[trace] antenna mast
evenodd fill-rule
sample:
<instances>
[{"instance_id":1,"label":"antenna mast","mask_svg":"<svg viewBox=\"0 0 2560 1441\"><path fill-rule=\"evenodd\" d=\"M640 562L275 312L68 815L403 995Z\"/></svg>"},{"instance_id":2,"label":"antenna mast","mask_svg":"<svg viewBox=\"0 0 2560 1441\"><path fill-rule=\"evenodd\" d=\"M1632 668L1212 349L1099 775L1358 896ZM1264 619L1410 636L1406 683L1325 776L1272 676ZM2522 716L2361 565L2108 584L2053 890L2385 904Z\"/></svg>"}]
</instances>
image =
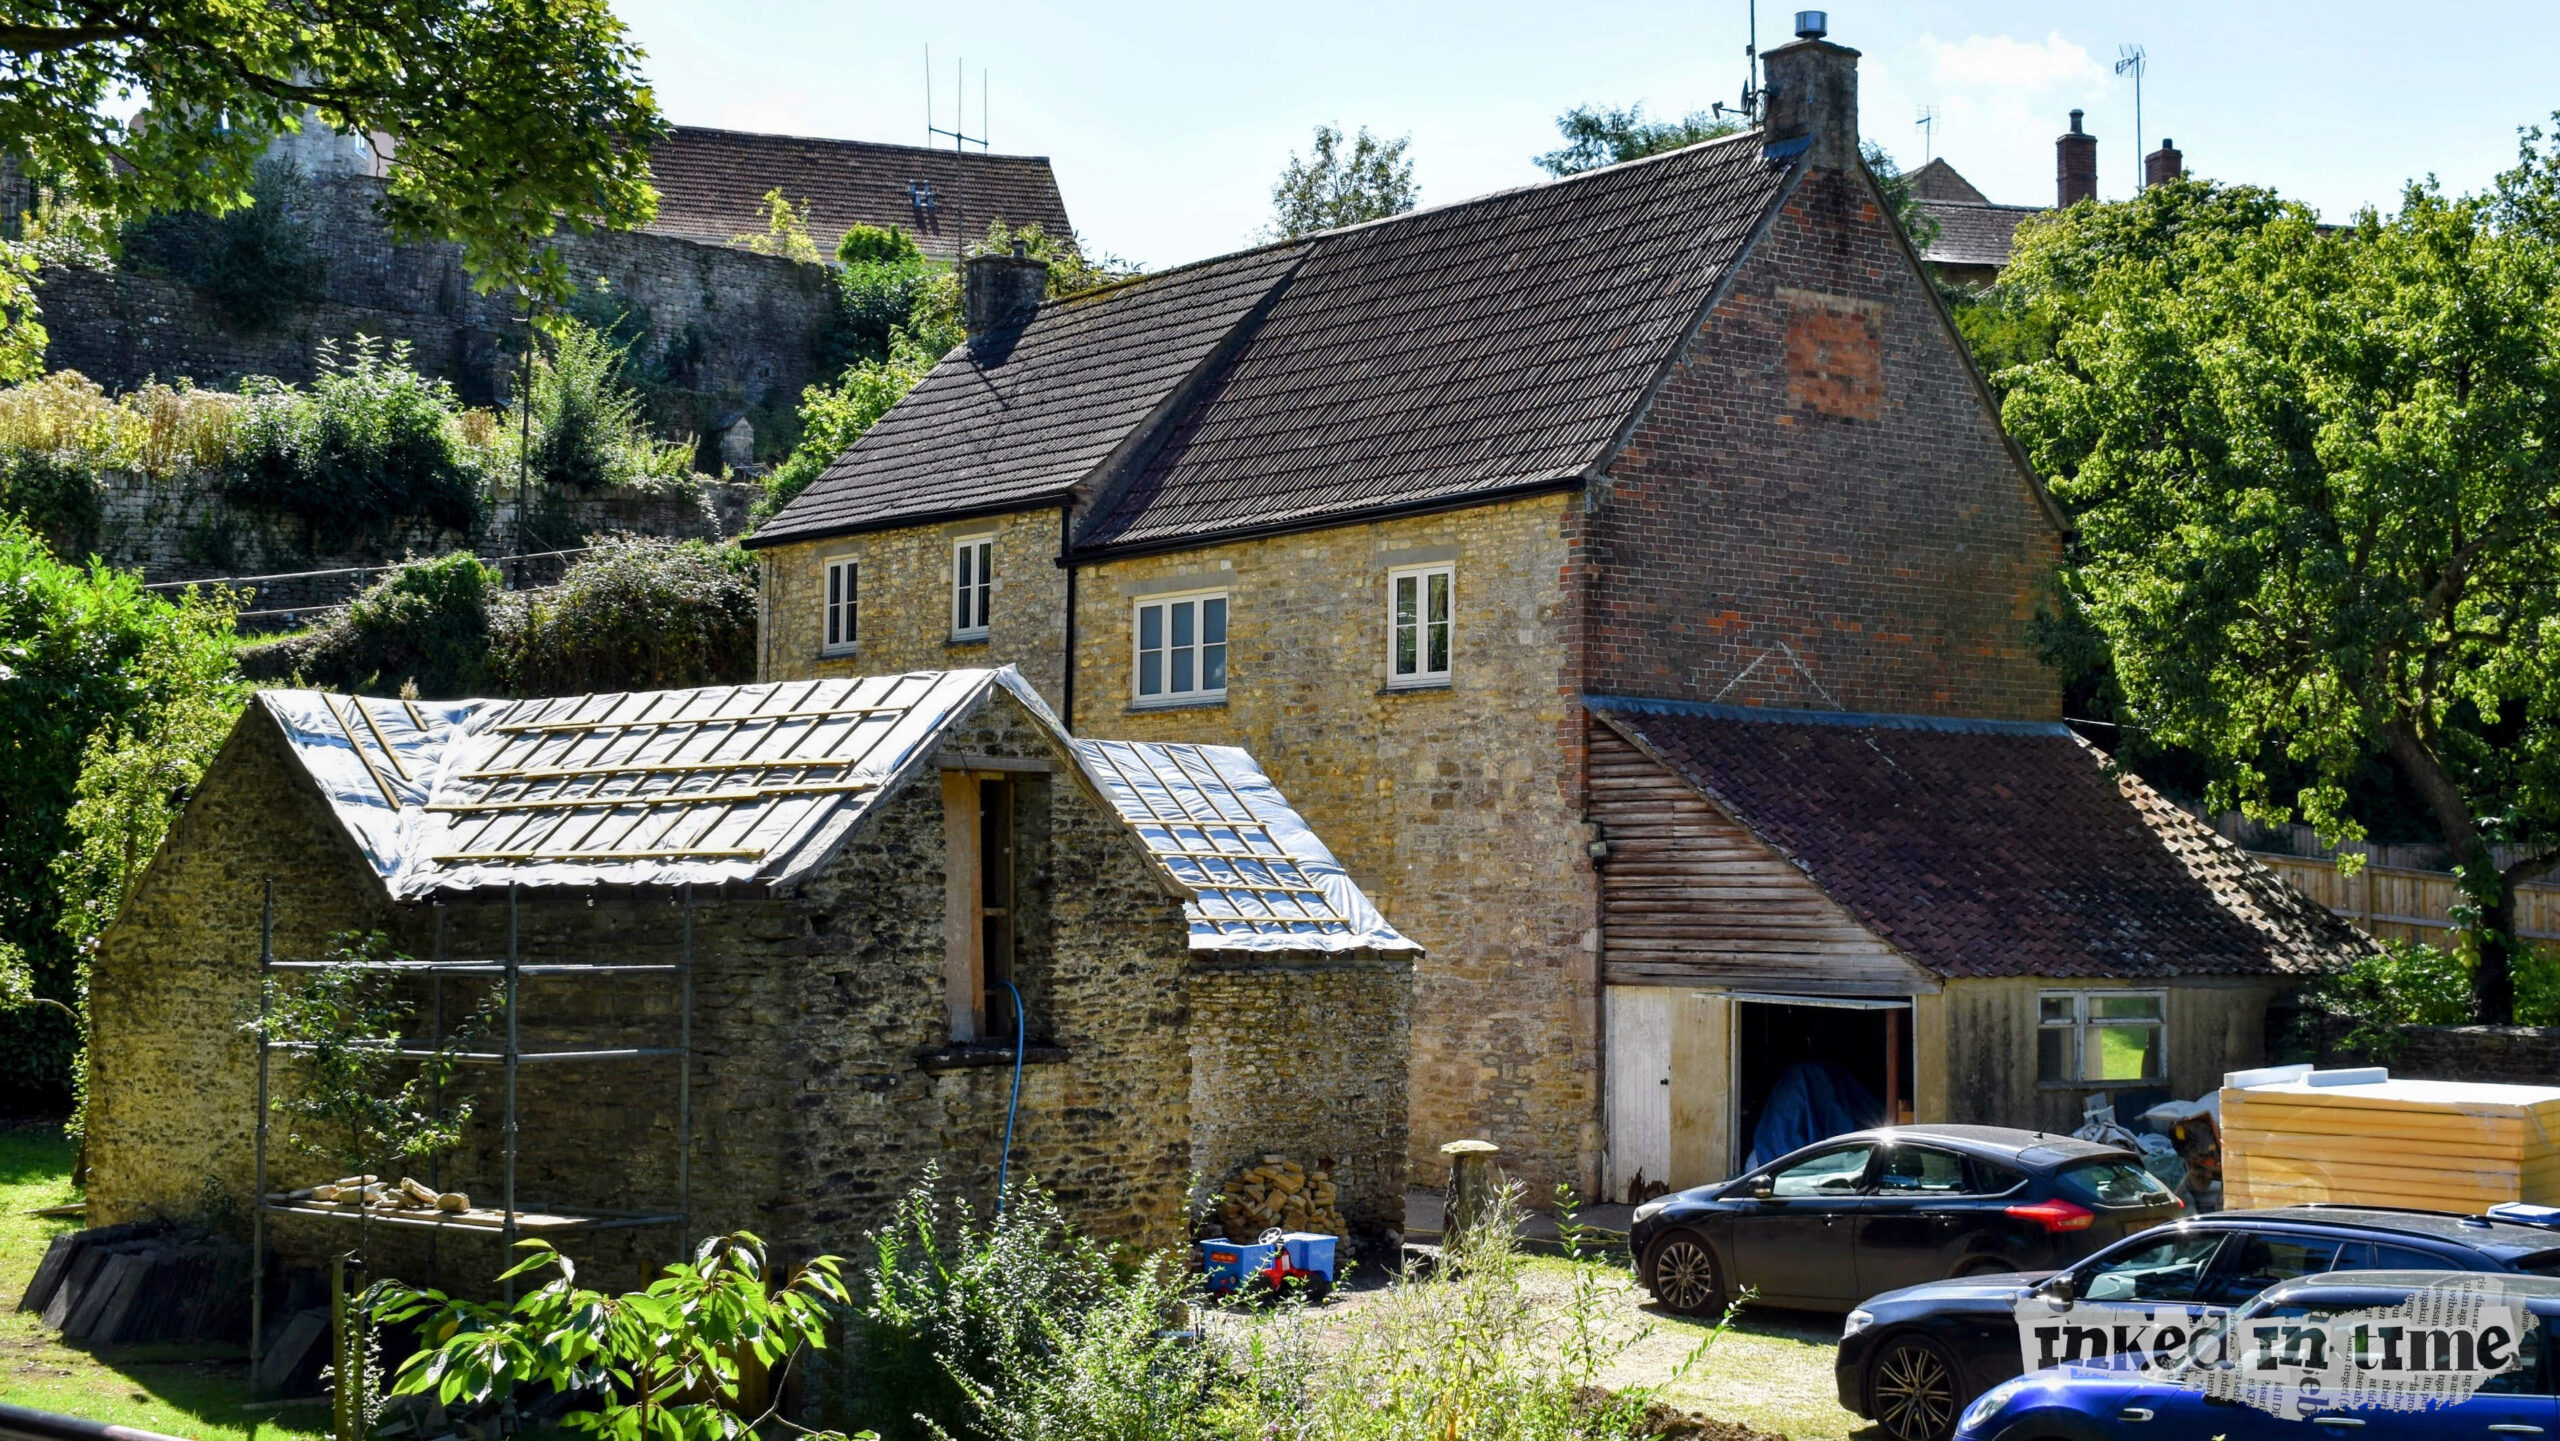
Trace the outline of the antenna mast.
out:
<instances>
[{"instance_id":1,"label":"antenna mast","mask_svg":"<svg viewBox=\"0 0 2560 1441\"><path fill-rule=\"evenodd\" d=\"M2138 179L2141 175L2146 143L2143 133L2142 108L2142 82L2147 69L2147 54L2144 47L2138 44L2124 44L2119 46L2119 58L2114 67L2114 72L2119 76L2130 74L2134 80L2136 107L2136 155L2134 172Z\"/></svg>"},{"instance_id":2,"label":"antenna mast","mask_svg":"<svg viewBox=\"0 0 2560 1441\"><path fill-rule=\"evenodd\" d=\"M1924 133L1924 165L1934 159L1934 127L1939 119L1939 110L1933 106L1921 106L1915 123Z\"/></svg>"},{"instance_id":3,"label":"antenna mast","mask_svg":"<svg viewBox=\"0 0 2560 1441\"><path fill-rule=\"evenodd\" d=\"M1746 78L1738 107L1729 107L1721 102L1714 102L1710 108L1717 117L1738 116L1747 127L1761 122L1761 108L1764 97L1759 81L1756 17L1756 0L1748 0L1747 9Z\"/></svg>"},{"instance_id":4,"label":"antenna mast","mask_svg":"<svg viewBox=\"0 0 2560 1441\"><path fill-rule=\"evenodd\" d=\"M954 179L954 217L955 259L965 259L968 240L965 182L965 146L976 143L984 154L987 150L986 132L987 72L982 68L982 112L981 135L973 137L965 134L965 60L955 60L955 107L953 128L945 129L933 125L930 48L926 45L928 145L933 137L947 137L954 141L955 162Z\"/></svg>"}]
</instances>

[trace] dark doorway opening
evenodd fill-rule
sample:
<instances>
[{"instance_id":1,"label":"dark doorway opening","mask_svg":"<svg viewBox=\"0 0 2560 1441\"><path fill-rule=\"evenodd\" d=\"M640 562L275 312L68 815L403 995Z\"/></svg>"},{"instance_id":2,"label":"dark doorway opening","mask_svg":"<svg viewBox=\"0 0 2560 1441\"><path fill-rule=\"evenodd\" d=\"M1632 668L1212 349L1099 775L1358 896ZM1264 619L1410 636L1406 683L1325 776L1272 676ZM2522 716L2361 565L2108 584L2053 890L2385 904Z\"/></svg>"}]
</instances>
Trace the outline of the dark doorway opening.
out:
<instances>
[{"instance_id":1,"label":"dark doorway opening","mask_svg":"<svg viewBox=\"0 0 2560 1441\"><path fill-rule=\"evenodd\" d=\"M1784 1150L1822 1138L1814 1132L1835 1133L1907 1121L1911 1114L1912 1044L1907 1006L1870 1002L1818 1002L1736 1001L1736 1162L1746 1165L1771 1158L1761 1153L1764 1121L1770 1124L1766 1143ZM1771 1121L1773 1099L1783 1114Z\"/></svg>"}]
</instances>

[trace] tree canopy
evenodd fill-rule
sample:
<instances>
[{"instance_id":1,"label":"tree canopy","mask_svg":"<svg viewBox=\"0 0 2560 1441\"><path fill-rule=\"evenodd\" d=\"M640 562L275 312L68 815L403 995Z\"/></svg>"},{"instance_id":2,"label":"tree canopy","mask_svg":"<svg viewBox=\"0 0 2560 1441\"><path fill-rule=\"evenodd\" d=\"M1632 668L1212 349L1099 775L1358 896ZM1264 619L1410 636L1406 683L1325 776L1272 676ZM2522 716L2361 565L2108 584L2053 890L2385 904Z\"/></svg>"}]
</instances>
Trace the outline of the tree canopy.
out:
<instances>
[{"instance_id":1,"label":"tree canopy","mask_svg":"<svg viewBox=\"0 0 2560 1441\"><path fill-rule=\"evenodd\" d=\"M1408 153L1409 137L1381 141L1364 126L1347 142L1339 128L1319 124L1308 155L1293 154L1272 190L1273 214L1266 231L1274 238L1286 239L1412 211L1419 198Z\"/></svg>"},{"instance_id":2,"label":"tree canopy","mask_svg":"<svg viewBox=\"0 0 2560 1441\"><path fill-rule=\"evenodd\" d=\"M0 0L0 144L63 199L123 219L177 209L219 214L248 203L257 162L273 137L316 124L353 135L385 135L397 153L388 173L387 217L402 235L459 241L468 267L484 289L523 285L552 300L566 294L568 275L542 241L555 232L638 226L655 213L646 157L664 125L637 68L641 55L604 0L260 0Z\"/></svg>"},{"instance_id":3,"label":"tree canopy","mask_svg":"<svg viewBox=\"0 0 2560 1441\"><path fill-rule=\"evenodd\" d=\"M1692 112L1676 120L1648 120L1641 102L1621 109L1584 105L1575 107L1555 120L1565 145L1534 157L1535 164L1558 178L1683 147L1737 132L1744 127L1739 120L1723 118L1707 111Z\"/></svg>"},{"instance_id":4,"label":"tree canopy","mask_svg":"<svg viewBox=\"0 0 2560 1441\"><path fill-rule=\"evenodd\" d=\"M2215 801L2271 822L2301 815L2332 840L2361 837L2349 783L2378 757L2405 779L2454 857L2470 906L2459 915L2480 1018L2503 1022L2513 1013L2514 887L2560 866L2560 360L2560 149L2528 131L2522 162L2481 196L2448 197L2432 182L2409 186L2395 214L2364 213L2340 229L2264 190L2179 179L2120 204L2079 206L2027 231L2004 285L2051 352L2005 373L2005 421L2079 523L2058 642L2078 635L2105 647L2129 719L2208 762Z\"/></svg>"}]
</instances>

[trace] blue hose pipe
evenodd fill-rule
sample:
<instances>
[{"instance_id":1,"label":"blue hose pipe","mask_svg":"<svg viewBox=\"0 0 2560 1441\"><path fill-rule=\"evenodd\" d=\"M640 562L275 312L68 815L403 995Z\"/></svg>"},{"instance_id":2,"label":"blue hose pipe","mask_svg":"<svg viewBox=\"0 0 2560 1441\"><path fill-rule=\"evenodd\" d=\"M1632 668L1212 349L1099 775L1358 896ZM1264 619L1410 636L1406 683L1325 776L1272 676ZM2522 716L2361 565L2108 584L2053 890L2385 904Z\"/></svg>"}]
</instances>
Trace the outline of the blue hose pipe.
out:
<instances>
[{"instance_id":1,"label":"blue hose pipe","mask_svg":"<svg viewBox=\"0 0 2560 1441\"><path fill-rule=\"evenodd\" d=\"M1016 1021L1015 1061L1002 1150L1000 1154L999 1186L995 1209L998 1218L1003 1215L1007 1197L1009 1178L1009 1160L1019 1102L1023 1061L1027 1040L1025 1007L1018 988L1009 978L1002 982L1012 997Z\"/></svg>"}]
</instances>

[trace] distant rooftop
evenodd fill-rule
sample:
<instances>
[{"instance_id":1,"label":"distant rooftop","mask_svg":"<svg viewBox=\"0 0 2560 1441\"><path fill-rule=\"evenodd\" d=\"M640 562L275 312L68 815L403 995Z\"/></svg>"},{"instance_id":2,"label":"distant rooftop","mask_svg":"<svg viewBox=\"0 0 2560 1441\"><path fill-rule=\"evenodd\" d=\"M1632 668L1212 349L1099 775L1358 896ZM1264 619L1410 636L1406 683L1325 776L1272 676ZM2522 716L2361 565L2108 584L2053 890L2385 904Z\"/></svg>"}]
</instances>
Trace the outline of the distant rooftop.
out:
<instances>
[{"instance_id":1,"label":"distant rooftop","mask_svg":"<svg viewBox=\"0 0 2560 1441\"><path fill-rule=\"evenodd\" d=\"M946 149L677 126L651 153L653 183L660 195L658 215L648 231L714 244L767 230L765 195L778 188L794 205L808 204L808 229L821 249L831 254L845 231L858 222L912 233L928 255L956 259L965 243L982 237L996 218L1016 228L1035 223L1055 235L1072 229L1054 173L1046 157L970 152L961 157Z\"/></svg>"}]
</instances>

